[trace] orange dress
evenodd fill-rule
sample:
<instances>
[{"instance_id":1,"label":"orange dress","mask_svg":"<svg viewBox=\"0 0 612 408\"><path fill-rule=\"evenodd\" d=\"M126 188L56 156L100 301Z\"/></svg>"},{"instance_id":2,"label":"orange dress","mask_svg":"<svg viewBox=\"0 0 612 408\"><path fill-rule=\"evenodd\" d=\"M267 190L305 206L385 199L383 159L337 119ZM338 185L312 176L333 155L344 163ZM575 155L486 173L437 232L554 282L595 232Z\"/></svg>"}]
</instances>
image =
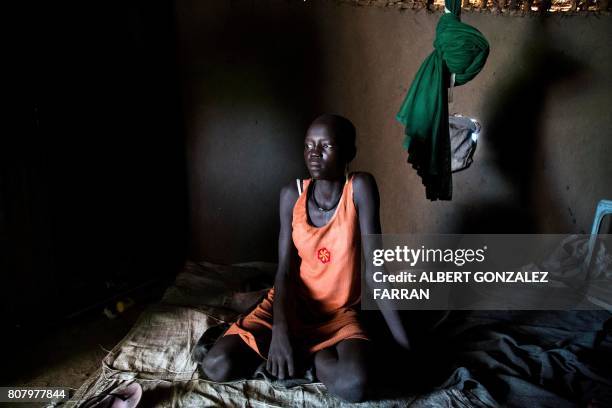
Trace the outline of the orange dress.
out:
<instances>
[{"instance_id":1,"label":"orange dress","mask_svg":"<svg viewBox=\"0 0 612 408\"><path fill-rule=\"evenodd\" d=\"M298 280L296 286L296 314L297 320L291 328L293 345L304 351L313 353L336 344L342 340L355 338L369 340L358 319L357 310L360 300L361 243L357 212L353 200L352 175L344 185L340 200L333 216L327 224L321 227L316 227L308 223L307 208L307 192L311 179L304 180L304 190L293 207L292 238L301 260ZM265 359L267 355L273 322L272 309L275 288L271 288L266 297L254 310L231 325L225 335L237 334L254 350Z\"/></svg>"}]
</instances>

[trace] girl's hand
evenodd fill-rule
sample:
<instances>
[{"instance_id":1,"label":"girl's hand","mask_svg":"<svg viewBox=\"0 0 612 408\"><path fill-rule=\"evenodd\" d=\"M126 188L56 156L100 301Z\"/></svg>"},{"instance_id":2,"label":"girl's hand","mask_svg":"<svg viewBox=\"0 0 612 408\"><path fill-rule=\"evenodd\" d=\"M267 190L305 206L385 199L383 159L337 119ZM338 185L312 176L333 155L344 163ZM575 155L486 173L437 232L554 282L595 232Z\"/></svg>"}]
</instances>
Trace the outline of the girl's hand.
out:
<instances>
[{"instance_id":1,"label":"girl's hand","mask_svg":"<svg viewBox=\"0 0 612 408\"><path fill-rule=\"evenodd\" d=\"M266 368L268 372L282 380L287 377L294 377L294 360L293 351L290 343L288 331L287 329L280 327L273 327L271 341Z\"/></svg>"}]
</instances>

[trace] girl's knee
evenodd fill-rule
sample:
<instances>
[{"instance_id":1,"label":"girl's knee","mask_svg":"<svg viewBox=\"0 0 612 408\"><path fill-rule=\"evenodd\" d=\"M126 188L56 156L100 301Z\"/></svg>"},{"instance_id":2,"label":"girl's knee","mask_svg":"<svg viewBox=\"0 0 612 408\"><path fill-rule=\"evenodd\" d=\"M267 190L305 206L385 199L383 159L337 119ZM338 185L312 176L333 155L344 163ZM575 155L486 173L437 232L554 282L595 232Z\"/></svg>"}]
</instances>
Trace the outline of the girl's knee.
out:
<instances>
[{"instance_id":1,"label":"girl's knee","mask_svg":"<svg viewBox=\"0 0 612 408\"><path fill-rule=\"evenodd\" d=\"M232 362L229 355L220 353L209 352L203 360L202 363L202 369L208 378L213 381L222 382L230 380L232 369Z\"/></svg>"},{"instance_id":2,"label":"girl's knee","mask_svg":"<svg viewBox=\"0 0 612 408\"><path fill-rule=\"evenodd\" d=\"M315 367L319 370L323 369L324 370L329 368L333 365L337 364L338 360L337 353L331 349L324 349L317 352L314 356L314 361Z\"/></svg>"},{"instance_id":3,"label":"girl's knee","mask_svg":"<svg viewBox=\"0 0 612 408\"><path fill-rule=\"evenodd\" d=\"M347 401L352 402L361 402L367 399L367 392L370 384L369 383L366 372L362 370L356 370L358 371L348 372L337 378L334 384L330 384L328 388L330 392Z\"/></svg>"}]
</instances>

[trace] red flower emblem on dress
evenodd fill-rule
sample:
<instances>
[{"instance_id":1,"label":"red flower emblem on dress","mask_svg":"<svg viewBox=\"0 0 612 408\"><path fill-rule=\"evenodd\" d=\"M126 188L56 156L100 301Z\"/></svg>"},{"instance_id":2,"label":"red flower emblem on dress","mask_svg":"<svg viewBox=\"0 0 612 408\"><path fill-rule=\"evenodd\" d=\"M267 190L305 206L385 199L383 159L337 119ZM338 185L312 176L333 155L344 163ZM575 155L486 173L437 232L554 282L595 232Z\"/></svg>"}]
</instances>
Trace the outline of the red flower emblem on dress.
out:
<instances>
[{"instance_id":1,"label":"red flower emblem on dress","mask_svg":"<svg viewBox=\"0 0 612 408\"><path fill-rule=\"evenodd\" d=\"M323 247L324 248L320 248L317 252L317 258L324 264L325 264L331 261L331 253L327 248Z\"/></svg>"}]
</instances>

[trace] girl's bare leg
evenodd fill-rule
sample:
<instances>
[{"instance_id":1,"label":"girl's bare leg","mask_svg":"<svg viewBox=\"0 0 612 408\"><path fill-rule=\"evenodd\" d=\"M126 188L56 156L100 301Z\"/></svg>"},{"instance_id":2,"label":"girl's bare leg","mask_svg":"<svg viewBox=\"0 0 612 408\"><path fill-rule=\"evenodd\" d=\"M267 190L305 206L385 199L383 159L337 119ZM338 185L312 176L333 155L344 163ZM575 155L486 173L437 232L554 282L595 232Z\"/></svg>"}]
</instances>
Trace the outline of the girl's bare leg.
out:
<instances>
[{"instance_id":1,"label":"girl's bare leg","mask_svg":"<svg viewBox=\"0 0 612 408\"><path fill-rule=\"evenodd\" d=\"M331 393L338 396L343 399L352 402L358 402L367 399L366 391L369 384L368 359L370 351L370 341L359 339L347 339L330 348L324 349L316 353L314 359L317 376L326 386Z\"/></svg>"},{"instance_id":2,"label":"girl's bare leg","mask_svg":"<svg viewBox=\"0 0 612 408\"><path fill-rule=\"evenodd\" d=\"M223 382L241 378L245 378L250 376L261 362L262 358L252 349L237 335L230 335L219 338L206 355L202 363L203 370L209 379L219 382Z\"/></svg>"}]
</instances>

